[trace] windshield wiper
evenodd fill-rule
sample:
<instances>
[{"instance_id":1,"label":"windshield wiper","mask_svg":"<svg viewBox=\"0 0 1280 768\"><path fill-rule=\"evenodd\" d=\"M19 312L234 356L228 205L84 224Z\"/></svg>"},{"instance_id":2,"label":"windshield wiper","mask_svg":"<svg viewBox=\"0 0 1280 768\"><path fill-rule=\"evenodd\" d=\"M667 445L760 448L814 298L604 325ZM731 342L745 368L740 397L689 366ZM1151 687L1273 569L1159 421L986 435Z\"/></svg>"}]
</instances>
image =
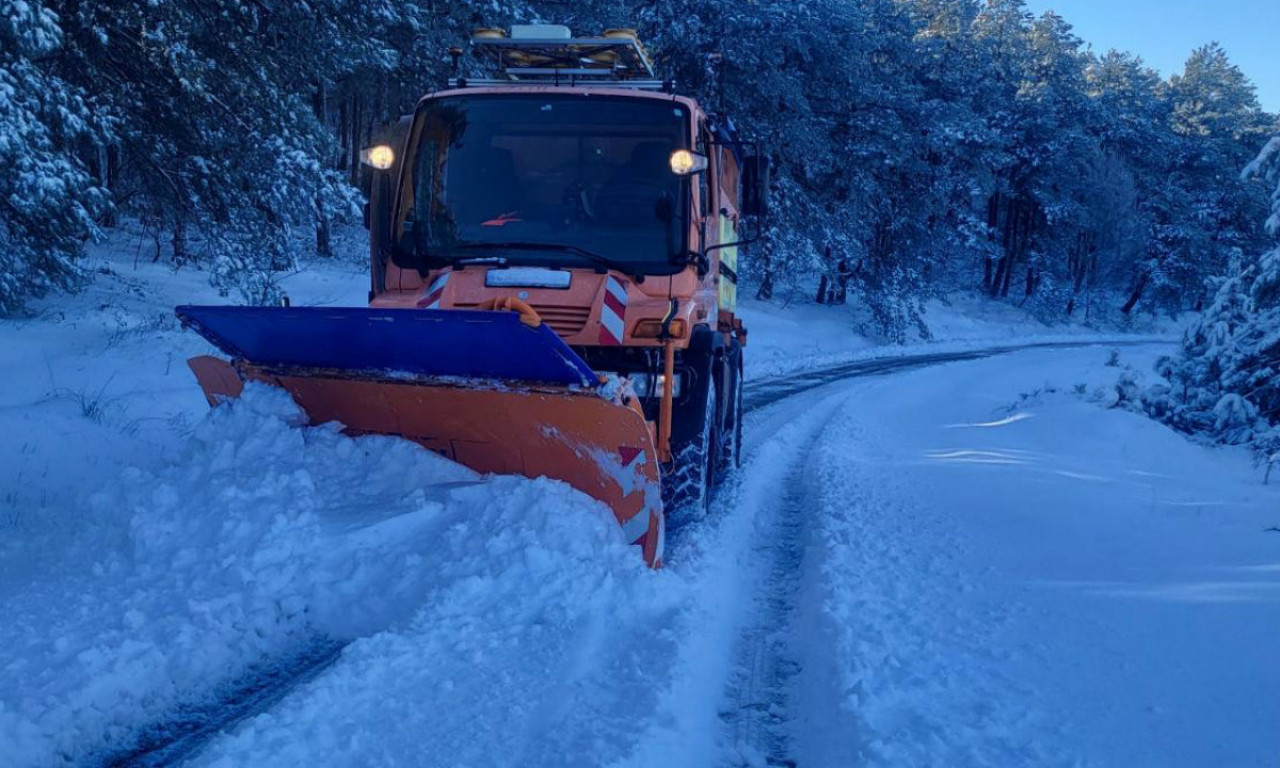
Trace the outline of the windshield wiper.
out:
<instances>
[{"instance_id":1,"label":"windshield wiper","mask_svg":"<svg viewBox=\"0 0 1280 768\"><path fill-rule=\"evenodd\" d=\"M618 271L631 277L638 283L643 282L644 275L633 271L630 267L620 262L581 247L567 244L515 241L505 241L503 242L467 243L457 246L457 250L509 249L516 250L549 251L573 254L588 260L603 268ZM455 260L454 263L481 263L481 261L464 258ZM489 257L502 260L505 264L505 257Z\"/></svg>"},{"instance_id":2,"label":"windshield wiper","mask_svg":"<svg viewBox=\"0 0 1280 768\"><path fill-rule=\"evenodd\" d=\"M481 265L507 266L508 262L507 258L500 256L477 256L473 257L463 257L450 260L450 264L454 266Z\"/></svg>"}]
</instances>

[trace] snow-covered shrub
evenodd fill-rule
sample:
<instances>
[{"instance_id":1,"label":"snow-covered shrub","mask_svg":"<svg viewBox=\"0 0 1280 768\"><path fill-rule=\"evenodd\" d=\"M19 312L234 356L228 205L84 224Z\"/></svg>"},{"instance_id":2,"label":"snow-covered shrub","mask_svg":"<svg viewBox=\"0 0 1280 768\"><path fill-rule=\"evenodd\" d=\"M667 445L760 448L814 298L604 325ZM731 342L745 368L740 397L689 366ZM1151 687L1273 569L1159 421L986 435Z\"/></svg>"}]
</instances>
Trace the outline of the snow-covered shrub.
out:
<instances>
[{"instance_id":1,"label":"snow-covered shrub","mask_svg":"<svg viewBox=\"0 0 1280 768\"><path fill-rule=\"evenodd\" d=\"M1144 396L1147 390L1143 373L1128 365L1112 365L1109 360L1106 366L1120 369L1113 383L1097 383L1090 391L1088 383L1077 383L1073 389L1073 394L1100 407L1142 413L1144 408Z\"/></svg>"},{"instance_id":2,"label":"snow-covered shrub","mask_svg":"<svg viewBox=\"0 0 1280 768\"><path fill-rule=\"evenodd\" d=\"M1213 410L1214 421L1213 430L1228 443L1245 443L1250 437L1258 418L1257 408L1245 398L1238 394L1230 393L1221 397Z\"/></svg>"},{"instance_id":3,"label":"snow-covered shrub","mask_svg":"<svg viewBox=\"0 0 1280 768\"><path fill-rule=\"evenodd\" d=\"M1119 377L1115 385L1115 401L1112 407L1132 411L1141 411L1142 407L1143 378L1140 372L1130 367L1126 366Z\"/></svg>"}]
</instances>

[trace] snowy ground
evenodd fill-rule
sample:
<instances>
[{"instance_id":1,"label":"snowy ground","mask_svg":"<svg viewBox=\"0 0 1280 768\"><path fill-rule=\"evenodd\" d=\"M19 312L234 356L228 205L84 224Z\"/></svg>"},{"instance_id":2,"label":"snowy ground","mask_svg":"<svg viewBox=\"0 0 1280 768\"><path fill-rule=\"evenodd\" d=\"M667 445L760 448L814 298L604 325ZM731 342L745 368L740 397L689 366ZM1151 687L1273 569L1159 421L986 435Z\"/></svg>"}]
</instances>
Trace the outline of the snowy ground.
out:
<instances>
[{"instance_id":1,"label":"snowy ground","mask_svg":"<svg viewBox=\"0 0 1280 768\"><path fill-rule=\"evenodd\" d=\"M925 352L973 350L1016 344L1103 341L1120 338L1154 340L1180 337L1188 318L1176 319L1137 316L1127 325L1084 322L1049 324L1035 318L1030 312L1003 302L992 302L979 295L957 295L945 303L933 299L925 304L924 318L931 335L926 341L913 329L906 344L887 346L862 333L874 323L854 305L828 307L805 301L770 303L747 298L740 300L740 309L749 330L748 374L757 379L858 360L918 354Z\"/></svg>"},{"instance_id":2,"label":"snowy ground","mask_svg":"<svg viewBox=\"0 0 1280 768\"><path fill-rule=\"evenodd\" d=\"M161 729L204 705L215 709L300 660L326 659L315 674L271 697L196 752L164 754L147 765L187 756L191 765L1076 765L1129 766L1274 765L1280 745L1280 533L1280 491L1265 486L1243 452L1203 448L1113 403L1118 375L1106 348L1038 350L828 383L755 410L747 423L747 456L708 518L672 534L665 571L648 573L595 503L553 482L481 477L391 438L346 438L327 428L296 430L291 403L266 389L209 416L181 361L204 347L168 320L172 303L212 300L202 274L142 267L117 248L102 256L108 273L84 296L47 303L38 319L0 324L0 427L0 765L104 764L165 737ZM827 342L795 358L809 364L870 354L826 309L747 306L758 382L786 368L784 337L800 322ZM365 286L360 267L337 264L296 277L287 288L297 303L359 303ZM991 320L987 344L1052 337L1060 331ZM980 347L986 322L953 317L960 346ZM1145 372L1164 346L1124 347L1121 361Z\"/></svg>"}]
</instances>

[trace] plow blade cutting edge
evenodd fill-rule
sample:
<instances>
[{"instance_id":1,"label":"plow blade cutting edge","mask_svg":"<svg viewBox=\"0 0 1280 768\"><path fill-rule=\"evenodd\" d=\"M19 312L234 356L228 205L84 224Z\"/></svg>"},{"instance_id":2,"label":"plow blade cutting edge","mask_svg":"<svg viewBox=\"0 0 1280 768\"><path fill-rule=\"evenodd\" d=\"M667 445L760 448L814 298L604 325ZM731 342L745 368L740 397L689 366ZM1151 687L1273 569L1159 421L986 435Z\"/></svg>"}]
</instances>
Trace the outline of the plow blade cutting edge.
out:
<instances>
[{"instance_id":1,"label":"plow blade cutting edge","mask_svg":"<svg viewBox=\"0 0 1280 768\"><path fill-rule=\"evenodd\" d=\"M405 437L482 473L514 474L558 479L610 506L628 541L641 546L646 562L655 567L661 564L664 533L657 456L652 433L637 405L606 396L595 373L546 325L535 325L515 313L503 311L222 307L178 306L178 318L233 358L230 362L205 355L188 361L211 405L239 396L247 380L261 382L287 390L314 425L337 421L351 434L379 434Z\"/></svg>"}]
</instances>

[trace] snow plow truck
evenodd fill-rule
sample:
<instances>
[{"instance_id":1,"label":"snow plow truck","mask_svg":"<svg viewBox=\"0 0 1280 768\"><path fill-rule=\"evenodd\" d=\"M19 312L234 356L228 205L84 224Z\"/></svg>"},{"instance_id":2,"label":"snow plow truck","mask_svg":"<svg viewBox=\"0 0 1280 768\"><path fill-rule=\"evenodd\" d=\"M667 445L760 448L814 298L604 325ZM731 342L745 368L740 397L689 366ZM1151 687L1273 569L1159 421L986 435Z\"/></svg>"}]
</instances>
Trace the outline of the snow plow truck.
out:
<instances>
[{"instance_id":1,"label":"snow plow truck","mask_svg":"<svg viewBox=\"0 0 1280 768\"><path fill-rule=\"evenodd\" d=\"M758 237L767 208L768 162L754 144L739 140L728 118L710 113L655 75L653 62L633 30L610 30L597 37L573 37L565 26L542 25L475 31L468 66L486 73L473 79L461 76L464 49L451 49L455 70L445 89L426 96L361 156L373 173L366 215L371 247L371 283L367 308L178 306L178 317L231 358L195 357L189 363L212 406L240 395L249 380L288 390L313 424L340 422L348 433L402 436L480 472L556 478L605 503L651 567L660 567L668 515L697 514L724 472L739 462L745 328L735 312L738 250Z\"/></svg>"}]
</instances>

